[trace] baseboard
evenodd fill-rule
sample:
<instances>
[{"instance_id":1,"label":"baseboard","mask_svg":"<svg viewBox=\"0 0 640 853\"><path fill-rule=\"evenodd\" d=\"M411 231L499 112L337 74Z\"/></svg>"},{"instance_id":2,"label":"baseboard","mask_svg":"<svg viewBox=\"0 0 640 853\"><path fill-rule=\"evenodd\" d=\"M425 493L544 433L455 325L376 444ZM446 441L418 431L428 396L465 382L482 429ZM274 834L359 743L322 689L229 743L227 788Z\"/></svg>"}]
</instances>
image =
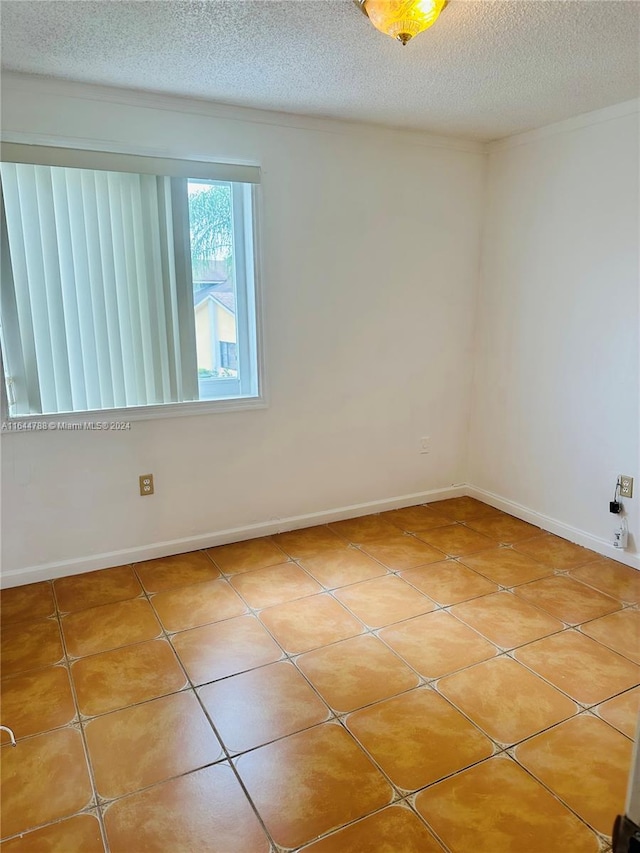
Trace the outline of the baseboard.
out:
<instances>
[{"instance_id":1,"label":"baseboard","mask_svg":"<svg viewBox=\"0 0 640 853\"><path fill-rule=\"evenodd\" d=\"M5 588L108 568L270 535L309 526L325 524L345 519L466 495L473 497L555 534L640 571L640 555L617 550L607 541L486 490L470 485L458 484L450 487L336 508L213 532L62 561L1 573L0 587Z\"/></svg>"},{"instance_id":2,"label":"baseboard","mask_svg":"<svg viewBox=\"0 0 640 853\"><path fill-rule=\"evenodd\" d=\"M494 493L468 484L465 490L466 494L559 536L640 571L640 555L616 549L606 540L531 509Z\"/></svg>"},{"instance_id":3,"label":"baseboard","mask_svg":"<svg viewBox=\"0 0 640 853\"><path fill-rule=\"evenodd\" d=\"M325 524L345 519L461 496L468 493L464 484L449 487L342 507L239 527L114 551L5 572L0 577L0 587L5 588L87 572L216 546L270 535L309 526Z\"/></svg>"}]
</instances>

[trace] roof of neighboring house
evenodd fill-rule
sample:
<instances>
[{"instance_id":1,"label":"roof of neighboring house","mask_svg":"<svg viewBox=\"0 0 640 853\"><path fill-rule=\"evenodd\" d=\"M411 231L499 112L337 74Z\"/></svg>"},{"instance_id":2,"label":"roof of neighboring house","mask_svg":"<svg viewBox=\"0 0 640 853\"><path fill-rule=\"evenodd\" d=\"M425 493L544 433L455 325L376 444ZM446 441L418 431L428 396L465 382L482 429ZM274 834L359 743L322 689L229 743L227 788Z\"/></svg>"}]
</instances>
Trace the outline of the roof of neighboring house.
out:
<instances>
[{"instance_id":1,"label":"roof of neighboring house","mask_svg":"<svg viewBox=\"0 0 640 853\"><path fill-rule=\"evenodd\" d=\"M201 305L207 298L211 298L219 303L230 312L235 315L235 293L231 281L225 280L226 281L209 283L194 290L194 307Z\"/></svg>"}]
</instances>

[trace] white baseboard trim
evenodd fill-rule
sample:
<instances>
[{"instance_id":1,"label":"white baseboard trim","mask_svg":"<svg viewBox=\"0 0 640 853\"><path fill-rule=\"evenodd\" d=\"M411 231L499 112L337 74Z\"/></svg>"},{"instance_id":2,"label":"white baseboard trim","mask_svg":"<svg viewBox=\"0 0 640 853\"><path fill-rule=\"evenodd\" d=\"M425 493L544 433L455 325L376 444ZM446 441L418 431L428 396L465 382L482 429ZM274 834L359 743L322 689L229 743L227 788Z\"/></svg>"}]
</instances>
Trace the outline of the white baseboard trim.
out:
<instances>
[{"instance_id":1,"label":"white baseboard trim","mask_svg":"<svg viewBox=\"0 0 640 853\"><path fill-rule=\"evenodd\" d=\"M5 588L108 568L260 537L310 526L325 524L345 519L466 495L473 497L543 529L640 571L640 555L617 550L607 541L486 490L471 485L457 484L450 487L368 502L239 527L88 556L5 572L0 575L0 587Z\"/></svg>"},{"instance_id":2,"label":"white baseboard trim","mask_svg":"<svg viewBox=\"0 0 640 853\"><path fill-rule=\"evenodd\" d=\"M336 508L303 515L271 520L260 523L114 551L5 572L0 575L0 588L6 588L123 565L260 537L310 526L325 524L341 520L464 495L468 492L463 483L449 487Z\"/></svg>"},{"instance_id":3,"label":"white baseboard trim","mask_svg":"<svg viewBox=\"0 0 640 853\"><path fill-rule=\"evenodd\" d=\"M467 484L466 494L559 536L640 571L640 555L616 549L606 540L531 509L486 490Z\"/></svg>"}]
</instances>

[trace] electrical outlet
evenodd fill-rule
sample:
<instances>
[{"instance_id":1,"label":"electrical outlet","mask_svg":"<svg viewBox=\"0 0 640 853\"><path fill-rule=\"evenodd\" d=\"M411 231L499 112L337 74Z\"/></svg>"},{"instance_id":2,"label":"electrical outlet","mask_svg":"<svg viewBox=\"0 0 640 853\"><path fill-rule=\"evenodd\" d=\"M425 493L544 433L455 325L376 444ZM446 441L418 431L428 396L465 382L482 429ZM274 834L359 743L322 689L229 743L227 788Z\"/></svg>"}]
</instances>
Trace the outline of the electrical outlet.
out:
<instances>
[{"instance_id":1,"label":"electrical outlet","mask_svg":"<svg viewBox=\"0 0 640 853\"><path fill-rule=\"evenodd\" d=\"M140 475L139 479L140 495L143 496L154 495L154 487L153 474L143 474L145 475Z\"/></svg>"},{"instance_id":2,"label":"electrical outlet","mask_svg":"<svg viewBox=\"0 0 640 853\"><path fill-rule=\"evenodd\" d=\"M632 498L633 494L633 477L626 475L620 475L619 479L620 487L620 496L627 498Z\"/></svg>"},{"instance_id":3,"label":"electrical outlet","mask_svg":"<svg viewBox=\"0 0 640 853\"><path fill-rule=\"evenodd\" d=\"M420 438L420 451L419 449L420 454L429 454L431 451L431 440L429 436Z\"/></svg>"}]
</instances>

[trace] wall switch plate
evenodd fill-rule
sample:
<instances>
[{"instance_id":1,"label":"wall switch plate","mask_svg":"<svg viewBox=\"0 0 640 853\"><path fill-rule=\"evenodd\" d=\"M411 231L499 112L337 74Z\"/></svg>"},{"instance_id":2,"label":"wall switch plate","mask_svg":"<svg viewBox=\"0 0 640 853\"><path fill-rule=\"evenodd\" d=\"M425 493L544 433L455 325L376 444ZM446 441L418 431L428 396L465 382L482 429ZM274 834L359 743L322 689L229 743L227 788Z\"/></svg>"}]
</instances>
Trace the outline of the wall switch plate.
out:
<instances>
[{"instance_id":1,"label":"wall switch plate","mask_svg":"<svg viewBox=\"0 0 640 853\"><path fill-rule=\"evenodd\" d=\"M420 438L420 448L419 452L422 454L427 454L431 452L431 440L429 436Z\"/></svg>"},{"instance_id":2,"label":"wall switch plate","mask_svg":"<svg viewBox=\"0 0 640 853\"><path fill-rule=\"evenodd\" d=\"M620 483L620 496L627 498L632 498L633 494L633 477L626 475L620 475L619 481Z\"/></svg>"},{"instance_id":3,"label":"wall switch plate","mask_svg":"<svg viewBox=\"0 0 640 853\"><path fill-rule=\"evenodd\" d=\"M143 496L154 495L154 489L153 474L145 474L139 476L140 495Z\"/></svg>"}]
</instances>

